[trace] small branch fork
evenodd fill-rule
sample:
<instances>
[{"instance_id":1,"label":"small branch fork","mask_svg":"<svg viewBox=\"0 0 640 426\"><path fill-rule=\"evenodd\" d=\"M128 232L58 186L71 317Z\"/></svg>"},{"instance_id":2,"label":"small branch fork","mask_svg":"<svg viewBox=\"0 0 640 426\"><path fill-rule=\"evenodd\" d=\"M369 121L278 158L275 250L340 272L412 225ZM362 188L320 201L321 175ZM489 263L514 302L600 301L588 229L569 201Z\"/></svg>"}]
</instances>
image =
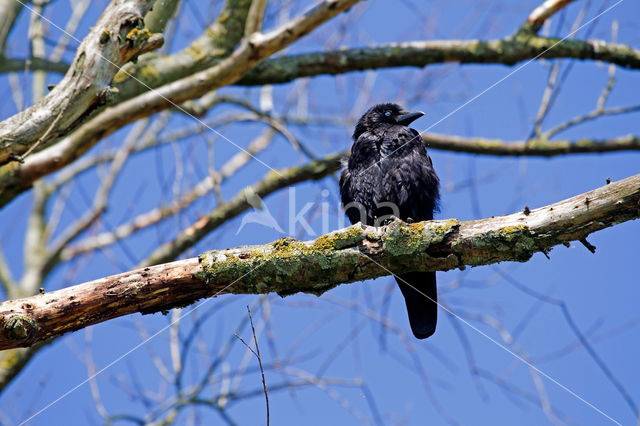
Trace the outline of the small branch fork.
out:
<instances>
[{"instance_id":1,"label":"small branch fork","mask_svg":"<svg viewBox=\"0 0 640 426\"><path fill-rule=\"evenodd\" d=\"M528 29L536 34L546 21L554 14L574 1L575 0L546 0L530 14L525 24Z\"/></svg>"}]
</instances>

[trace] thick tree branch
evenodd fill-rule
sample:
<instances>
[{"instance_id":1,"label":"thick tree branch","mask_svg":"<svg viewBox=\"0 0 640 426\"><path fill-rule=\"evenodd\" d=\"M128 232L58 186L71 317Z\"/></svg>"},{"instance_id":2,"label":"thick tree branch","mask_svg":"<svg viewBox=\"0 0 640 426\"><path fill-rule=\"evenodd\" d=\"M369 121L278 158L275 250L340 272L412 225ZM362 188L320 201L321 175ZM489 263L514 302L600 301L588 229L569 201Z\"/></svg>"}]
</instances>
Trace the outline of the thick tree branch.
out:
<instances>
[{"instance_id":1,"label":"thick tree branch","mask_svg":"<svg viewBox=\"0 0 640 426\"><path fill-rule=\"evenodd\" d=\"M0 165L4 164L32 149L37 146L44 146L66 132L68 128L72 127L94 108L107 102L107 98L111 95L110 86L112 78L120 67L135 57L143 53L160 47L163 41L162 36L157 34L153 35L143 27L143 17L153 4L152 1L141 0L133 1L114 0L105 11L98 22L81 44L71 67L63 79L42 101L4 121L0 127Z\"/></svg>"},{"instance_id":2,"label":"thick tree branch","mask_svg":"<svg viewBox=\"0 0 640 426\"><path fill-rule=\"evenodd\" d=\"M429 133L425 133L421 136L429 149L469 153L483 155L506 156L534 156L549 157L572 154L593 153L601 153L621 151L640 151L640 137L631 135L605 140L582 139L577 141L561 140L534 139L527 141L505 141L497 139L479 138L467 138L458 136ZM21 164L16 162L0 167L0 208L8 204L11 200L24 191L30 189L36 180L60 168L82 153L78 151L68 158L59 154L49 158L44 153L35 155ZM339 169L339 160L348 154L340 153L327 157L327 167L323 168L321 173L314 173L313 179L319 179ZM305 171L298 167L286 170L288 175L289 171L298 170L294 175L301 173L303 178L294 183L307 179ZM65 144L51 148L45 152L64 152ZM77 135L76 141L80 143L83 139Z\"/></svg>"},{"instance_id":3,"label":"thick tree branch","mask_svg":"<svg viewBox=\"0 0 640 426\"><path fill-rule=\"evenodd\" d=\"M265 11L267 3L267 0L252 0L250 9L247 18L244 32L247 37L251 36L253 33L261 31Z\"/></svg>"},{"instance_id":4,"label":"thick tree branch","mask_svg":"<svg viewBox=\"0 0 640 426\"><path fill-rule=\"evenodd\" d=\"M51 147L33 154L22 163L13 161L0 169L0 180L7 176L10 180L0 183L0 198L9 201L5 196L15 191L20 192L31 185L37 179L61 168L78 158L101 139L127 124L145 116L174 107L187 100L196 98L216 88L231 84L260 61L304 36L323 23L354 5L360 0L325 0L301 16L266 34L255 33L250 40L245 40L232 54L217 65L195 74L166 85L152 92L147 92L106 110L86 123ZM2 162L2 136L0 132L0 165Z\"/></svg>"},{"instance_id":5,"label":"thick tree branch","mask_svg":"<svg viewBox=\"0 0 640 426\"><path fill-rule=\"evenodd\" d=\"M620 151L640 151L640 137L633 135L629 135L617 138L605 140L589 139L581 139L576 141L562 140L533 139L529 141L505 141L497 139L479 138L469 138L429 133L424 133L422 137L427 147L431 149L487 155L502 156L518 156L549 157L572 154L595 153L600 153Z\"/></svg>"},{"instance_id":6,"label":"thick tree branch","mask_svg":"<svg viewBox=\"0 0 640 426\"><path fill-rule=\"evenodd\" d=\"M23 59L7 58L0 56L0 73L17 72L23 72L27 70L37 70L49 72L62 73L62 74L66 73L69 67L68 63L61 61L53 61L43 58L35 58Z\"/></svg>"},{"instance_id":7,"label":"thick tree branch","mask_svg":"<svg viewBox=\"0 0 640 426\"><path fill-rule=\"evenodd\" d=\"M145 229L159 222L180 212L196 200L217 189L227 179L248 163L256 154L270 146L274 131L268 130L253 141L247 148L246 152L238 152L214 174L208 176L196 184L186 193L179 198L164 206L158 207L134 217L124 224L118 226L112 231L104 232L88 238L75 244L65 247L60 254L60 261L66 261L80 254L108 246L140 230ZM229 216L226 220L232 219Z\"/></svg>"},{"instance_id":8,"label":"thick tree branch","mask_svg":"<svg viewBox=\"0 0 640 426\"><path fill-rule=\"evenodd\" d=\"M2 58L5 48L7 38L19 15L19 14L23 7L23 3L28 3L29 1L25 0L20 2L15 0L0 0L0 58Z\"/></svg>"},{"instance_id":9,"label":"thick tree branch","mask_svg":"<svg viewBox=\"0 0 640 426\"><path fill-rule=\"evenodd\" d=\"M248 86L285 83L300 78L321 75L333 75L364 70L403 67L424 67L431 64L438 64L451 62L513 65L536 57L549 48L540 58L546 59L559 58L602 61L615 64L625 68L640 69L640 51L625 45L610 43L599 40L584 41L578 40L565 40L561 42L558 38L539 37L531 34L522 33L512 37L492 41L469 40L448 40L418 41L403 43L393 43L376 47L358 48L285 56L267 60L258 65L234 84Z\"/></svg>"},{"instance_id":10,"label":"thick tree branch","mask_svg":"<svg viewBox=\"0 0 640 426\"><path fill-rule=\"evenodd\" d=\"M249 198L256 195L263 198L281 189L286 188L301 182L311 180L319 180L336 171L340 168L340 161L344 154L334 154L320 160L315 160L304 166L288 168L267 174L260 182L242 191L232 199L216 207L208 216L204 216L188 227L180 232L176 238L157 249L140 264L141 267L170 261L176 258L186 250L193 246L213 230L252 207Z\"/></svg>"},{"instance_id":11,"label":"thick tree branch","mask_svg":"<svg viewBox=\"0 0 640 426\"><path fill-rule=\"evenodd\" d=\"M601 40L566 40L559 43L559 38L541 37L525 31L513 37L488 41L474 40L440 40L393 43L372 47L344 49L335 51L290 55L265 60L233 84L245 86L286 83L301 78L322 75L334 75L363 70L403 67L424 67L428 65L454 62L462 64L472 63L512 65L535 57L547 49L554 47L540 57L547 59L571 59L600 61L631 69L640 69L640 51L624 44L611 43ZM179 61L174 61L169 57L157 57L126 70L152 88L174 80L191 74L215 63L220 57L215 50L201 57L191 53L190 58ZM144 86L123 74L116 78L116 86L120 91L116 99L126 99L145 90ZM31 68L59 72L66 71L65 64L45 62L31 63ZM24 69L24 60L7 60L7 65L0 59L0 72Z\"/></svg>"},{"instance_id":12,"label":"thick tree branch","mask_svg":"<svg viewBox=\"0 0 640 426\"><path fill-rule=\"evenodd\" d=\"M170 19L173 18L180 3L180 0L156 0L153 7L145 17L145 26L153 33L163 33Z\"/></svg>"},{"instance_id":13,"label":"thick tree branch","mask_svg":"<svg viewBox=\"0 0 640 426\"><path fill-rule=\"evenodd\" d=\"M302 242L291 239L282 239L270 244L206 252L199 257L140 269L82 284L53 292L0 303L0 349L30 346L45 339L134 312L152 313L190 304L201 298L226 293L243 293L254 294L276 292L283 295L301 292L320 294L338 285L407 271L446 270L510 261L527 262L535 252L548 252L556 245L582 239L596 231L640 217L640 174L545 207L488 219L460 222L454 219L407 224L398 220L385 227L377 228L356 225L322 236L314 241Z\"/></svg>"},{"instance_id":14,"label":"thick tree branch","mask_svg":"<svg viewBox=\"0 0 640 426\"><path fill-rule=\"evenodd\" d=\"M169 56L147 55L136 64L129 64L114 77L114 86L118 91L113 100L113 104L124 101L147 91L151 88L156 88L188 76L213 66L230 55L240 42L243 37L246 19L251 5L251 0L226 0L224 7L214 23L206 28L204 32L187 47Z\"/></svg>"},{"instance_id":15,"label":"thick tree branch","mask_svg":"<svg viewBox=\"0 0 640 426\"><path fill-rule=\"evenodd\" d=\"M421 136L429 149L437 149L449 151L501 156L539 156L548 157L573 153L588 153L609 152L623 150L640 150L640 138L631 136L607 141L592 141L586 140L575 142L534 140L527 145L526 141L510 142L477 138L466 138L428 133ZM160 247L138 266L146 266L171 261L198 242L206 235L218 227L252 207L245 193L241 193L232 199L220 205L207 216L203 217L179 233L175 239ZM304 181L321 179L339 170L342 159L347 157L347 152L326 156L324 159L312 161L308 165L280 170L276 173L270 173L257 184L245 190L249 193L258 195L263 198L279 190Z\"/></svg>"}]
</instances>

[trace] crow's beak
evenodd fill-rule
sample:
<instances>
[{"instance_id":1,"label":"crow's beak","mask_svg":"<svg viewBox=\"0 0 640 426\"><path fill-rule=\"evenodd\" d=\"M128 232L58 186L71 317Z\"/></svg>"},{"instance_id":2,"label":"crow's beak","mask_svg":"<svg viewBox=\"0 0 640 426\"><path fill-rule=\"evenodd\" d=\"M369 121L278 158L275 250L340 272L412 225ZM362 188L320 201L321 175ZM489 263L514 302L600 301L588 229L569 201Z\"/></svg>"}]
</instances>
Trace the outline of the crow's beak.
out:
<instances>
[{"instance_id":1,"label":"crow's beak","mask_svg":"<svg viewBox=\"0 0 640 426\"><path fill-rule=\"evenodd\" d=\"M401 114L396 117L396 122L399 124L404 125L408 125L417 119L423 116L425 114L424 113L420 111L415 111L417 112L409 112Z\"/></svg>"}]
</instances>

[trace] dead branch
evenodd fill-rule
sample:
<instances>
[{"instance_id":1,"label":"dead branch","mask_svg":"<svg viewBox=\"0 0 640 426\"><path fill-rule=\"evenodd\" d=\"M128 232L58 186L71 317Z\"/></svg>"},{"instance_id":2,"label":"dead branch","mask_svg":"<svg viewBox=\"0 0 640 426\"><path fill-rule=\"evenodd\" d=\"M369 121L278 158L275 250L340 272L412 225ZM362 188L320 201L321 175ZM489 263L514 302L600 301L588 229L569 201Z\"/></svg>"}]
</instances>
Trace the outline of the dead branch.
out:
<instances>
[{"instance_id":1,"label":"dead branch","mask_svg":"<svg viewBox=\"0 0 640 426\"><path fill-rule=\"evenodd\" d=\"M388 275L388 271L433 270L447 270L510 261L527 262L535 252L549 252L555 245L584 238L593 232L640 217L640 174L538 209L474 221L459 222L455 219L408 224L396 221L385 227L378 228L355 225L307 242L285 239L261 246L249 246L207 252L198 257L127 272L45 294L0 303L0 349L30 346L45 339L134 312L152 313L190 304L201 298L227 293L259 294L273 292L283 295L301 292L320 294L338 285Z\"/></svg>"}]
</instances>

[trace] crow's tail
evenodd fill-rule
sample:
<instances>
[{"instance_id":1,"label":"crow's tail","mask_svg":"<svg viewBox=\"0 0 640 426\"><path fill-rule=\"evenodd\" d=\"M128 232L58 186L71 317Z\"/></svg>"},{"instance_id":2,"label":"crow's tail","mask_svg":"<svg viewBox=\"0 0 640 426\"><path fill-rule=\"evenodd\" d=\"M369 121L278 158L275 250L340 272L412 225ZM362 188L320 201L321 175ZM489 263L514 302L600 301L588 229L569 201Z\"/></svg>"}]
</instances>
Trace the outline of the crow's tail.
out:
<instances>
[{"instance_id":1,"label":"crow's tail","mask_svg":"<svg viewBox=\"0 0 640 426\"><path fill-rule=\"evenodd\" d=\"M414 336L419 339L424 339L429 337L435 332L437 320L437 297L436 277L435 272L410 272L398 276L396 280L405 299L410 325Z\"/></svg>"}]
</instances>

